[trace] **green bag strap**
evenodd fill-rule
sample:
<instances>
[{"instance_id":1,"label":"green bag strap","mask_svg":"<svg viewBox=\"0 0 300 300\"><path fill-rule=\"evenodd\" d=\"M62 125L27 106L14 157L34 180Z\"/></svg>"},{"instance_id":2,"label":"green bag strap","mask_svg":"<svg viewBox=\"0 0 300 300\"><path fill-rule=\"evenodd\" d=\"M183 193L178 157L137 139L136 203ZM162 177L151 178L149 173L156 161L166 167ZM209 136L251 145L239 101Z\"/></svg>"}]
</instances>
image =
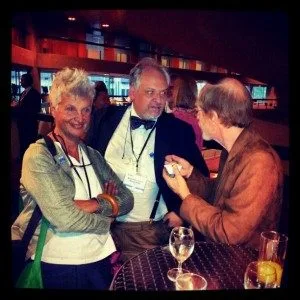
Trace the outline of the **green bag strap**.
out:
<instances>
[{"instance_id":1,"label":"green bag strap","mask_svg":"<svg viewBox=\"0 0 300 300\"><path fill-rule=\"evenodd\" d=\"M47 232L49 226L49 222L43 216L42 218L40 232L38 239L36 250L35 252L35 256L34 260L33 265L38 266L39 266L41 261L42 253L46 238Z\"/></svg>"}]
</instances>

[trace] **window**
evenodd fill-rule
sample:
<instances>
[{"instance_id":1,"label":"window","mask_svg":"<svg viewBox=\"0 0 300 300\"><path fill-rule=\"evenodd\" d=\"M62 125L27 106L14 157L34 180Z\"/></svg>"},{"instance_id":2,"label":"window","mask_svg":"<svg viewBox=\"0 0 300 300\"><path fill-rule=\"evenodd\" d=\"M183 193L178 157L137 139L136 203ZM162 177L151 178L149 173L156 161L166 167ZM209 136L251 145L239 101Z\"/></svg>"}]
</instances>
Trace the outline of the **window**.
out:
<instances>
[{"instance_id":1,"label":"window","mask_svg":"<svg viewBox=\"0 0 300 300\"><path fill-rule=\"evenodd\" d=\"M116 61L123 62L127 62L127 55L126 53L118 52L117 51L116 57Z\"/></svg>"},{"instance_id":2,"label":"window","mask_svg":"<svg viewBox=\"0 0 300 300\"><path fill-rule=\"evenodd\" d=\"M181 59L179 61L179 68L184 69L189 69L189 62L187 60Z\"/></svg>"},{"instance_id":3,"label":"window","mask_svg":"<svg viewBox=\"0 0 300 300\"><path fill-rule=\"evenodd\" d=\"M103 54L104 48L103 50L103 46L100 46L87 44L86 46L87 50L87 54L88 58L95 59L101 59L101 51ZM86 35L86 41L98 44L103 44L104 40L103 36L101 36L101 32L94 30L92 34L88 33Z\"/></svg>"},{"instance_id":4,"label":"window","mask_svg":"<svg viewBox=\"0 0 300 300\"><path fill-rule=\"evenodd\" d=\"M41 93L44 93L45 88L47 88L48 92L49 92L54 78L55 72L45 72L41 71L40 75L40 79ZM44 91L43 89L44 86Z\"/></svg>"},{"instance_id":5,"label":"window","mask_svg":"<svg viewBox=\"0 0 300 300\"><path fill-rule=\"evenodd\" d=\"M252 87L252 91L251 93L252 99L265 99L266 97L266 93L267 87L265 86L254 86Z\"/></svg>"},{"instance_id":6,"label":"window","mask_svg":"<svg viewBox=\"0 0 300 300\"><path fill-rule=\"evenodd\" d=\"M197 85L197 89L198 93L199 94L201 90L207 82L205 81L196 81Z\"/></svg>"},{"instance_id":7,"label":"window","mask_svg":"<svg viewBox=\"0 0 300 300\"><path fill-rule=\"evenodd\" d=\"M197 71L201 71L202 69L202 63L200 61L196 61L196 69Z\"/></svg>"},{"instance_id":8,"label":"window","mask_svg":"<svg viewBox=\"0 0 300 300\"><path fill-rule=\"evenodd\" d=\"M97 81L103 81L106 85L108 90L108 94L113 97L118 96L123 96L127 97L128 96L129 84L129 79L126 77L106 76L98 75L94 74L96 75L90 75L88 76L91 82L95 83Z\"/></svg>"},{"instance_id":9,"label":"window","mask_svg":"<svg viewBox=\"0 0 300 300\"><path fill-rule=\"evenodd\" d=\"M28 72L24 69L21 70L12 70L11 73L11 95L12 99L18 100L20 96L20 94L25 90L23 89L25 88L21 87L20 80L22 75Z\"/></svg>"}]
</instances>

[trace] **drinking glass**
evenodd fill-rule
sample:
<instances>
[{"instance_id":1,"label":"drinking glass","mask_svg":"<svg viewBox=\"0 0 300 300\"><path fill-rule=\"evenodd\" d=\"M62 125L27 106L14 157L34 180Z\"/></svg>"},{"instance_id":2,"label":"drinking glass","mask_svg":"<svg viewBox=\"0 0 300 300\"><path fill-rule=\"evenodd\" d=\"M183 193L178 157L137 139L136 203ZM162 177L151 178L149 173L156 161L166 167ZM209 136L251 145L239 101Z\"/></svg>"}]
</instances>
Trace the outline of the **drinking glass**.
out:
<instances>
[{"instance_id":1,"label":"drinking glass","mask_svg":"<svg viewBox=\"0 0 300 300\"><path fill-rule=\"evenodd\" d=\"M177 276L175 286L176 284L176 290L206 290L207 286L207 282L205 278L197 274L193 273L184 273Z\"/></svg>"},{"instance_id":2,"label":"drinking glass","mask_svg":"<svg viewBox=\"0 0 300 300\"><path fill-rule=\"evenodd\" d=\"M192 229L179 226L181 227L174 227L170 233L169 242L169 247L171 254L175 257L178 262L178 268L174 268L168 271L167 275L170 280L175 282L177 276L180 274L188 272L188 271L182 269L182 264L192 253L194 249L194 245L195 243L194 238L194 234Z\"/></svg>"},{"instance_id":3,"label":"drinking glass","mask_svg":"<svg viewBox=\"0 0 300 300\"><path fill-rule=\"evenodd\" d=\"M254 261L249 263L246 269L244 276L244 288L247 289L265 289L276 288L277 286L277 277L276 268L272 265L267 262L258 261Z\"/></svg>"},{"instance_id":4,"label":"drinking glass","mask_svg":"<svg viewBox=\"0 0 300 300\"><path fill-rule=\"evenodd\" d=\"M286 235L279 233L275 231L265 231L261 233L260 242L259 252L259 256L258 260L263 262L267 262L275 267L276 271L277 279L277 286L280 287L285 258L286 254L288 238Z\"/></svg>"}]
</instances>

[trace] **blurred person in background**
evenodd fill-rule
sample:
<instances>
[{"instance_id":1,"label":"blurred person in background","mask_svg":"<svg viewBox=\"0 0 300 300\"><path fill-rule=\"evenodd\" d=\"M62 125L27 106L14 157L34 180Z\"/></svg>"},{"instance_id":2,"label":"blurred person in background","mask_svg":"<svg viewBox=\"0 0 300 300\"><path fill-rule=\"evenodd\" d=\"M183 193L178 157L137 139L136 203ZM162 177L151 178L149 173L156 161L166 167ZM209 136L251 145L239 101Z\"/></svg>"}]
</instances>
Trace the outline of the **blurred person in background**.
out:
<instances>
[{"instance_id":1,"label":"blurred person in background","mask_svg":"<svg viewBox=\"0 0 300 300\"><path fill-rule=\"evenodd\" d=\"M201 152L203 145L202 132L197 120L195 113L195 104L197 97L197 83L192 77L184 75L177 75L173 81L172 86L172 99L173 97L172 108L173 106L172 112L176 118L178 118L190 124L193 128L196 138L196 144Z\"/></svg>"},{"instance_id":2,"label":"blurred person in background","mask_svg":"<svg viewBox=\"0 0 300 300\"><path fill-rule=\"evenodd\" d=\"M104 82L102 81L98 81L96 82L95 83L95 96L93 101L93 105L95 109L100 109L106 107L110 105L110 102L107 88Z\"/></svg>"},{"instance_id":3,"label":"blurred person in background","mask_svg":"<svg viewBox=\"0 0 300 300\"><path fill-rule=\"evenodd\" d=\"M165 108L165 112L170 113L171 113L175 106L175 99L174 95L176 95L173 93L174 87L174 81L180 76L174 73L170 75L170 80L167 92L167 98Z\"/></svg>"},{"instance_id":4,"label":"blurred person in background","mask_svg":"<svg viewBox=\"0 0 300 300\"><path fill-rule=\"evenodd\" d=\"M41 95L33 86L33 79L30 73L22 74L20 82L24 90L22 93L18 102L14 101L11 104L11 110L12 118L16 120L19 134L20 148L20 158L22 158L26 150L31 143L35 142L38 136L38 124L37 115L41 110Z\"/></svg>"}]
</instances>

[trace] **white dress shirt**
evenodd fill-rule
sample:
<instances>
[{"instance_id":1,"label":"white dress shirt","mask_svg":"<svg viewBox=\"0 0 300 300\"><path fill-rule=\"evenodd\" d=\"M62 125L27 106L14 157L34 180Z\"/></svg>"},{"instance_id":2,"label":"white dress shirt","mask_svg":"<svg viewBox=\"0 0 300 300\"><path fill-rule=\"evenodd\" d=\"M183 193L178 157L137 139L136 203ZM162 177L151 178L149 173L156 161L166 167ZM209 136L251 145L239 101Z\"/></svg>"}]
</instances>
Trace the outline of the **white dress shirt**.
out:
<instances>
[{"instance_id":1,"label":"white dress shirt","mask_svg":"<svg viewBox=\"0 0 300 300\"><path fill-rule=\"evenodd\" d=\"M154 149L156 129L154 129L143 151L138 163L138 167L136 170L137 159L152 129L146 130L143 125L134 130L130 130L130 116L138 116L133 106L128 107L113 135L107 147L105 154L105 158L114 171L124 183L126 173L132 174L136 174L142 177L145 181L144 191L141 193L134 190L127 186L132 191L134 198L134 207L128 214L118 217L116 221L127 222L134 222L149 221L150 215L152 211L157 194L159 189L156 180L154 166ZM156 221L162 219L167 212L167 208L162 196L161 196L154 220ZM133 148L132 152L131 137L132 133Z\"/></svg>"}]
</instances>

